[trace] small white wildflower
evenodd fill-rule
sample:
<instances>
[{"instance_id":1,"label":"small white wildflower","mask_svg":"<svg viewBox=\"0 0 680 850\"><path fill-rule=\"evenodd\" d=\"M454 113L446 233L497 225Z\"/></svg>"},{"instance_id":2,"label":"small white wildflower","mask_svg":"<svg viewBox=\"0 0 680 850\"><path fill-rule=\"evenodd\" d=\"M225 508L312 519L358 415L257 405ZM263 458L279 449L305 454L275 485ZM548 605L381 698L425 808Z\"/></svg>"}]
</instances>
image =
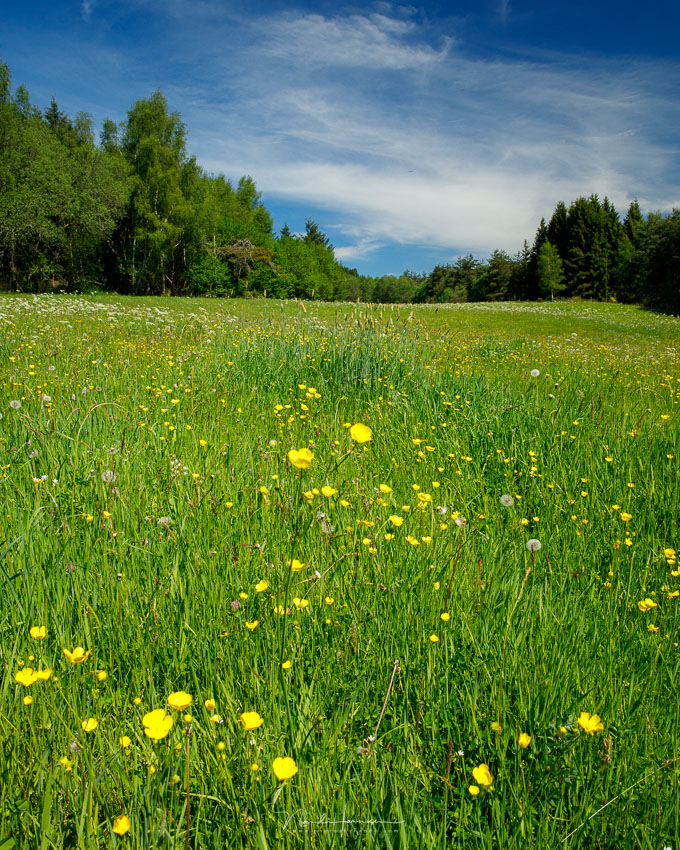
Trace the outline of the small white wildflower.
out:
<instances>
[{"instance_id":1,"label":"small white wildflower","mask_svg":"<svg viewBox=\"0 0 680 850\"><path fill-rule=\"evenodd\" d=\"M501 505L505 507L511 507L514 503L513 497L509 494L503 494L500 498Z\"/></svg>"},{"instance_id":2,"label":"small white wildflower","mask_svg":"<svg viewBox=\"0 0 680 850\"><path fill-rule=\"evenodd\" d=\"M111 484L115 482L116 478L116 473L111 470L106 470L101 474L102 481L106 484Z\"/></svg>"},{"instance_id":3,"label":"small white wildflower","mask_svg":"<svg viewBox=\"0 0 680 850\"><path fill-rule=\"evenodd\" d=\"M172 518L163 516L159 518L157 522L158 526L165 527L169 527L172 522Z\"/></svg>"},{"instance_id":4,"label":"small white wildflower","mask_svg":"<svg viewBox=\"0 0 680 850\"><path fill-rule=\"evenodd\" d=\"M10 408L17 410L21 408L21 402L18 400L11 400L9 403Z\"/></svg>"}]
</instances>

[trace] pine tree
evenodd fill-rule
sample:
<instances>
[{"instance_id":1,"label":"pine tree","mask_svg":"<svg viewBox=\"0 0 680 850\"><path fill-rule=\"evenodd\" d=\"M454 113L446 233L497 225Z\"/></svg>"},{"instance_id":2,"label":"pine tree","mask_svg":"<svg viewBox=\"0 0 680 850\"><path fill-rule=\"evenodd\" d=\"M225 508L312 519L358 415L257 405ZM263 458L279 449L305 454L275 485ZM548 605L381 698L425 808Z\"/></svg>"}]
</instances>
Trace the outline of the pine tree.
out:
<instances>
[{"instance_id":1,"label":"pine tree","mask_svg":"<svg viewBox=\"0 0 680 850\"><path fill-rule=\"evenodd\" d=\"M645 222L641 212L637 198L630 203L626 217L623 226L632 246L637 248L644 233L645 227Z\"/></svg>"},{"instance_id":2,"label":"pine tree","mask_svg":"<svg viewBox=\"0 0 680 850\"><path fill-rule=\"evenodd\" d=\"M533 245L528 260L526 271L526 286L524 296L530 300L534 300L540 297L540 287L538 277L538 257L542 246L548 239L548 234L545 219L542 218L536 233Z\"/></svg>"},{"instance_id":3,"label":"pine tree","mask_svg":"<svg viewBox=\"0 0 680 850\"><path fill-rule=\"evenodd\" d=\"M334 249L330 242L330 240L320 229L317 223L310 218L307 218L305 225L306 232L303 241L307 243L311 243L320 244L333 253Z\"/></svg>"}]
</instances>

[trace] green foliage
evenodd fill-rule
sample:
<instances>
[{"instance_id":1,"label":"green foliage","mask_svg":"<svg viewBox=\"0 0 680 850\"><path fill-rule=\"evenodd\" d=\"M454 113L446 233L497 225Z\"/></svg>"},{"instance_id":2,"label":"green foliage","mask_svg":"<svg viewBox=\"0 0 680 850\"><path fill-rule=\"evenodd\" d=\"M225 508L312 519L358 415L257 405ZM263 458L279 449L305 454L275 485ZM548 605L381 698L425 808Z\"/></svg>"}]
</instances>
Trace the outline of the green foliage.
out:
<instances>
[{"instance_id":1,"label":"green foliage","mask_svg":"<svg viewBox=\"0 0 680 850\"><path fill-rule=\"evenodd\" d=\"M187 275L187 288L188 294L197 296L202 295L220 296L227 295L232 287L232 281L230 269L219 257L214 254L207 252L198 258L189 269Z\"/></svg>"},{"instance_id":2,"label":"green foliage","mask_svg":"<svg viewBox=\"0 0 680 850\"><path fill-rule=\"evenodd\" d=\"M561 261L558 250L550 241L546 241L542 245L538 255L537 268L538 281L541 292L546 296L550 295L550 300L554 300L554 294L558 293L564 289L564 274Z\"/></svg>"}]
</instances>

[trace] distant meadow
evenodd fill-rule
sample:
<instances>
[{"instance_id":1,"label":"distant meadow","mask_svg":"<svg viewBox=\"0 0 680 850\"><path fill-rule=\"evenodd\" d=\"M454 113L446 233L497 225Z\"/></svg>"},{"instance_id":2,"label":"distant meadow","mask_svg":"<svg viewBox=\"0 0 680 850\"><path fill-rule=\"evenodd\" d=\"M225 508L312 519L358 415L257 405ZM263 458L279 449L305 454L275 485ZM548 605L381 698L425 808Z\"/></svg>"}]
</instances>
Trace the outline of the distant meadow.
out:
<instances>
[{"instance_id":1,"label":"distant meadow","mask_svg":"<svg viewBox=\"0 0 680 850\"><path fill-rule=\"evenodd\" d=\"M119 848L618 848L675 848L680 834L680 318L604 303L497 303L381 306L292 301L5 294L0 308L0 850Z\"/></svg>"}]
</instances>

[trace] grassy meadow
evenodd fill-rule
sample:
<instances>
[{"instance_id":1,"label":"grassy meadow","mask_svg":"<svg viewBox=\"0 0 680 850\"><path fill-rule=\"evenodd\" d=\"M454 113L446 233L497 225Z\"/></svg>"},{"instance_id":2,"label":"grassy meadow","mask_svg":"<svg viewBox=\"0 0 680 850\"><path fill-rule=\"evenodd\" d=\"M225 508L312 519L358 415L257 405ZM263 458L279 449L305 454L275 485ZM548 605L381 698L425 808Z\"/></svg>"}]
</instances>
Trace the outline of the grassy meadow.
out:
<instances>
[{"instance_id":1,"label":"grassy meadow","mask_svg":"<svg viewBox=\"0 0 680 850\"><path fill-rule=\"evenodd\" d=\"M402 307L247 301L57 296L5 296L0 308L0 849L99 848L643 848L678 847L680 827L680 320L618 305L557 303Z\"/></svg>"}]
</instances>

